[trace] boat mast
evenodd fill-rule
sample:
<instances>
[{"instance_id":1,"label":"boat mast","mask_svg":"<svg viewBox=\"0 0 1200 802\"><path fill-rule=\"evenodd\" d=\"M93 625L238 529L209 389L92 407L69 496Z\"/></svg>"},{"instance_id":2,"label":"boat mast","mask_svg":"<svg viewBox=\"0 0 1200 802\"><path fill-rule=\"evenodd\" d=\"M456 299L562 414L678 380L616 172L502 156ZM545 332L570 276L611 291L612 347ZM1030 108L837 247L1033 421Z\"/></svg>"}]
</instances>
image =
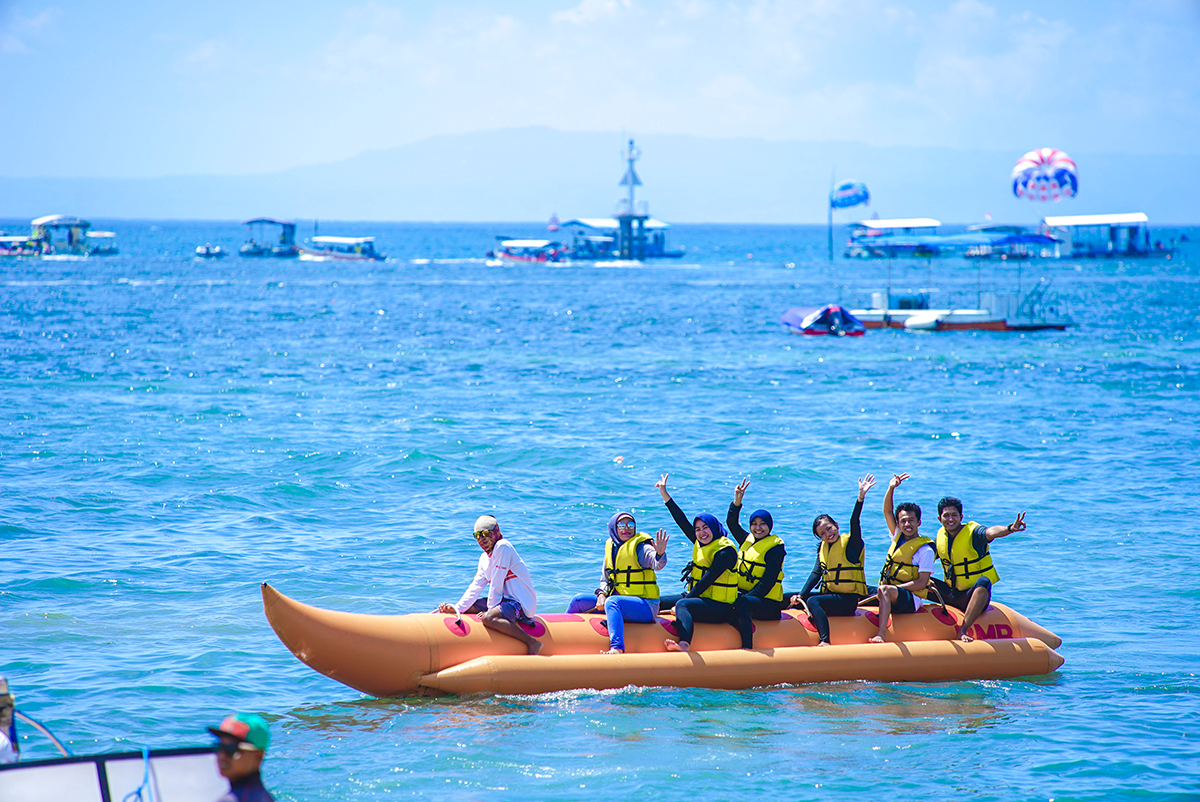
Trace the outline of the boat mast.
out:
<instances>
[{"instance_id":1,"label":"boat mast","mask_svg":"<svg viewBox=\"0 0 1200 802\"><path fill-rule=\"evenodd\" d=\"M641 151L637 149L632 138L628 141L628 147L623 156L629 165L620 183L621 186L628 186L628 215L636 214L635 204L635 186L643 184L635 171L634 163L642 156Z\"/></svg>"},{"instance_id":2,"label":"boat mast","mask_svg":"<svg viewBox=\"0 0 1200 802\"><path fill-rule=\"evenodd\" d=\"M640 259L643 255L645 217L638 217L635 206L635 187L642 184L633 165L641 155L632 138L628 141L628 148L623 155L628 166L619 186L628 186L628 206L624 213L618 215L619 230L618 235L618 248L620 259ZM634 231L635 224L638 230Z\"/></svg>"}]
</instances>

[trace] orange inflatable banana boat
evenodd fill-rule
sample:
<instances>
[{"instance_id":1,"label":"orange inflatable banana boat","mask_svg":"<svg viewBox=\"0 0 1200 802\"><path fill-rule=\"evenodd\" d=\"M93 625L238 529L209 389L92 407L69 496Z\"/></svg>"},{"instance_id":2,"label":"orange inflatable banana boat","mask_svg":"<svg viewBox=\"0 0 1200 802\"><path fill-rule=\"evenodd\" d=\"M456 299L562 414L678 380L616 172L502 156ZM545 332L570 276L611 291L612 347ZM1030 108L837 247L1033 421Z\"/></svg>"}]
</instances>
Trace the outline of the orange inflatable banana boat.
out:
<instances>
[{"instance_id":1,"label":"orange inflatable banana boat","mask_svg":"<svg viewBox=\"0 0 1200 802\"><path fill-rule=\"evenodd\" d=\"M321 673L374 697L481 693L528 694L579 688L615 688L630 685L739 689L760 686L860 679L883 681L945 681L1029 676L1054 672L1064 661L1055 651L1062 639L1015 611L993 603L974 625L972 644L953 639L961 615L956 609L927 605L918 613L892 616L885 645L866 642L879 628L875 613L861 608L855 616L830 618L832 647L818 648L815 627L802 611L785 611L779 621L755 622L754 650L740 650L736 629L727 625L697 624L690 654L667 652L663 642L675 636L673 620L665 616L650 624L626 624L626 655L600 655L609 642L604 616L581 614L540 614L526 630L543 642L542 654L529 657L518 641L487 629L474 617L437 614L373 615L324 610L292 600L265 583L262 587L265 614L280 639L300 660Z\"/></svg>"}]
</instances>

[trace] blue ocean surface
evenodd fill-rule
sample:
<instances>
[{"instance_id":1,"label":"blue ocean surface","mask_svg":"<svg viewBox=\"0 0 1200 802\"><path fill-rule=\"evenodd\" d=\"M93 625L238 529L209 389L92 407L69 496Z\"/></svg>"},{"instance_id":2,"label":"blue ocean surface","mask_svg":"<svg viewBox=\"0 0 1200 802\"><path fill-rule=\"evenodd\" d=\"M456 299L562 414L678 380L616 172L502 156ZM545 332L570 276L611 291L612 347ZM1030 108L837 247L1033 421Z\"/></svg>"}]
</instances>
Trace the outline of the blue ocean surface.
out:
<instances>
[{"instance_id":1,"label":"blue ocean surface","mask_svg":"<svg viewBox=\"0 0 1200 802\"><path fill-rule=\"evenodd\" d=\"M321 234L374 235L390 259L375 264L190 258L207 241L235 251L245 234L236 223L96 221L117 232L121 256L73 261L0 261L0 621L4 635L0 664L24 712L44 722L77 753L208 744L205 728L233 709L261 712L272 724L265 778L279 800L492 799L725 799L1190 800L1200 797L1200 589L1193 572L1200 559L1200 229L1173 259L1035 260L1021 264L940 260L829 261L824 227L679 225L671 232L685 259L633 267L487 265L482 257L498 234L542 235L542 225L322 223ZM425 612L460 595L478 559L471 526L481 512L495 514L533 572L541 612L562 611L572 595L595 587L607 517L632 507L642 529L673 526L653 486L662 473L685 511L723 516L739 478L751 476L746 508L767 507L788 545L788 587L801 585L816 555L810 524L818 512L849 519L859 475L877 475L863 518L869 573L881 567L887 537L880 508L887 477L910 472L897 498L921 504L930 534L941 495L962 497L968 517L991 526L1027 511L1028 530L994 542L998 599L1062 636L1065 666L1035 679L924 684L851 682L730 692L648 688L472 698L370 699L305 667L278 641L262 613L260 582L317 607L372 613ZM1023 333L870 331L864 338L796 337L778 324L785 308L829 302L866 305L872 290L934 288L948 304L973 307L977 291L1027 289L1047 277L1078 325L1067 330ZM20 731L25 759L54 757L50 743L27 727ZM673 565L687 561L684 538L670 544Z\"/></svg>"}]
</instances>

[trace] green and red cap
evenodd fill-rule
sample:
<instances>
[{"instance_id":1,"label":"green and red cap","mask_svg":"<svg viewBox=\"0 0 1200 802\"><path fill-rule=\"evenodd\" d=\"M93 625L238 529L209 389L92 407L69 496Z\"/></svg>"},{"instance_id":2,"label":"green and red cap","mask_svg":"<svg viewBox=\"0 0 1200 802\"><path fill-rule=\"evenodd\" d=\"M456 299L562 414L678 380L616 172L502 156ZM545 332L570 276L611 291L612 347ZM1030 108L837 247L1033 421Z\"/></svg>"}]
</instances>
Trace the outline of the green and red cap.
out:
<instances>
[{"instance_id":1,"label":"green and red cap","mask_svg":"<svg viewBox=\"0 0 1200 802\"><path fill-rule=\"evenodd\" d=\"M209 732L218 737L225 736L234 738L242 744L248 744L252 747L265 752L269 746L270 736L266 721L258 715L243 713L233 713L225 718L218 728L207 727Z\"/></svg>"}]
</instances>

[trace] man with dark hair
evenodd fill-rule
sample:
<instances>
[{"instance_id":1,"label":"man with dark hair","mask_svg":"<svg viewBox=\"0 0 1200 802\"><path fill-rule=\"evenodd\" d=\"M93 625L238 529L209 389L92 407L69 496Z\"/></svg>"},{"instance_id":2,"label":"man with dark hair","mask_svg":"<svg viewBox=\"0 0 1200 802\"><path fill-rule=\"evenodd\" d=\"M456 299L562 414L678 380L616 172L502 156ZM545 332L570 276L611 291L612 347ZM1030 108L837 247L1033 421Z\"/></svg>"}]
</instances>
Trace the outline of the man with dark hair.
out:
<instances>
[{"instance_id":1,"label":"man with dark hair","mask_svg":"<svg viewBox=\"0 0 1200 802\"><path fill-rule=\"evenodd\" d=\"M890 613L914 613L919 611L926 595L935 560L931 539L920 535L921 512L919 506L912 502L904 502L893 508L893 492L910 474L894 474L888 485L883 502L883 509L891 540L876 595L879 603L879 632L870 639L870 643L884 643Z\"/></svg>"},{"instance_id":2,"label":"man with dark hair","mask_svg":"<svg viewBox=\"0 0 1200 802\"><path fill-rule=\"evenodd\" d=\"M945 604L963 611L964 617L955 634L965 643L973 640L969 632L976 619L985 611L990 601L992 584L1000 580L991 560L989 545L994 539L1025 530L1024 511L1020 512L1012 524L985 527L973 521L963 524L963 506L959 499L947 496L938 501L938 520L942 525L936 536L936 549L944 571L945 581L934 580L935 585Z\"/></svg>"}]
</instances>

